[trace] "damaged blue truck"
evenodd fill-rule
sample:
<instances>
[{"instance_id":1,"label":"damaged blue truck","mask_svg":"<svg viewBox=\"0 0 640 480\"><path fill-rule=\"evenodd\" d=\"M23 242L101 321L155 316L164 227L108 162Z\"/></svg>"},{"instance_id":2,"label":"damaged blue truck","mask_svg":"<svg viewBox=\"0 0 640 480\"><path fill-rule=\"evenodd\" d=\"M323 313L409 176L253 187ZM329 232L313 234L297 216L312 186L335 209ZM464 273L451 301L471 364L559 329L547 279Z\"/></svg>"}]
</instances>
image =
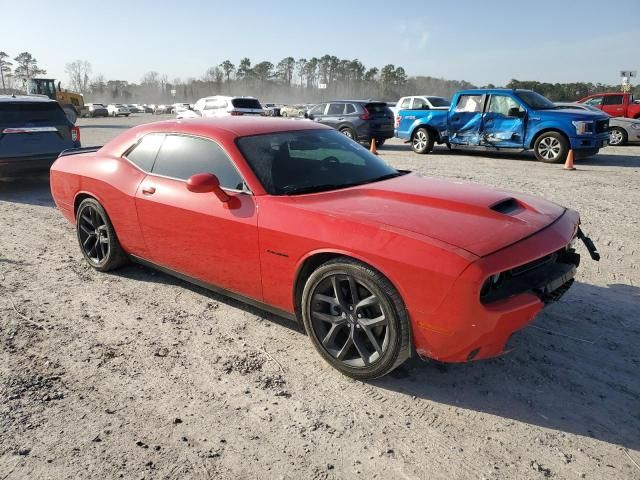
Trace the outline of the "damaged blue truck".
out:
<instances>
[{"instance_id":1,"label":"damaged blue truck","mask_svg":"<svg viewBox=\"0 0 640 480\"><path fill-rule=\"evenodd\" d=\"M537 159L547 163L562 163L571 148L576 158L582 158L596 154L608 142L609 116L601 113L567 109L558 109L554 103L535 92L529 90L491 89L475 89L457 92L453 97L450 110L399 110L395 120L395 136L410 143L414 151L421 154L430 153L435 143L444 144L451 148L463 148L518 151L533 150Z\"/></svg>"}]
</instances>

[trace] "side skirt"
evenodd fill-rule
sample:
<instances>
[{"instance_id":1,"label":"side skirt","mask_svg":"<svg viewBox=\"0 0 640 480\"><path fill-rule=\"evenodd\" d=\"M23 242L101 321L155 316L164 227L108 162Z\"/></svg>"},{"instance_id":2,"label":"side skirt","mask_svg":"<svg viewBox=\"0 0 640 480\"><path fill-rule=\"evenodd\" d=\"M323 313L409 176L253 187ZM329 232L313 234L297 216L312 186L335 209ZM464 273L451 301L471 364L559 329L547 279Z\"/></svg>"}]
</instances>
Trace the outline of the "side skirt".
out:
<instances>
[{"instance_id":1,"label":"side skirt","mask_svg":"<svg viewBox=\"0 0 640 480\"><path fill-rule=\"evenodd\" d=\"M135 262L150 268L155 269L172 276L214 292L234 299L273 314L299 323L298 319L294 314L232 291L222 288L210 283L197 279L144 259L134 255L129 255L131 259Z\"/></svg>"}]
</instances>

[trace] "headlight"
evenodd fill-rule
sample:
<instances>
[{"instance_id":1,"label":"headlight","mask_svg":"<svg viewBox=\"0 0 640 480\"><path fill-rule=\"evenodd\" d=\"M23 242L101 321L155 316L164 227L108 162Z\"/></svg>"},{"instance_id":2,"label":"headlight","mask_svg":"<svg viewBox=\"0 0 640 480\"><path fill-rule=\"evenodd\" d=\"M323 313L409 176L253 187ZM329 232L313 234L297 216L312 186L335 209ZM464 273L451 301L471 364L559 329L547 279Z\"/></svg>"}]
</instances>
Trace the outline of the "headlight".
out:
<instances>
[{"instance_id":1,"label":"headlight","mask_svg":"<svg viewBox=\"0 0 640 480\"><path fill-rule=\"evenodd\" d=\"M640 130L640 122L636 122L638 123L633 123L629 126L633 129L636 130Z\"/></svg>"},{"instance_id":2,"label":"headlight","mask_svg":"<svg viewBox=\"0 0 640 480\"><path fill-rule=\"evenodd\" d=\"M572 123L576 129L576 133L579 135L592 134L593 132L593 125L594 125L592 121L572 121Z\"/></svg>"}]
</instances>

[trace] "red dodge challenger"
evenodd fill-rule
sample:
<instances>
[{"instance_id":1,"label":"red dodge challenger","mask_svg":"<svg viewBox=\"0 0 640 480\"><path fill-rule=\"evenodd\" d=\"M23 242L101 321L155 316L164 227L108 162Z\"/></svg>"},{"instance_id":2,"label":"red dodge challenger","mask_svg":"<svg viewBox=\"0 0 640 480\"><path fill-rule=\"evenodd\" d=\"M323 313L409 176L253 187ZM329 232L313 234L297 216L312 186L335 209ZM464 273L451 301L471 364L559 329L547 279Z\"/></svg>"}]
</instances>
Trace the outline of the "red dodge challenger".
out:
<instances>
[{"instance_id":1,"label":"red dodge challenger","mask_svg":"<svg viewBox=\"0 0 640 480\"><path fill-rule=\"evenodd\" d=\"M384 376L413 354L446 362L462 362L502 355L512 334L530 323L546 304L560 298L572 284L580 258L572 245L580 237L595 260L599 256L592 242L581 233L577 212L531 196L432 178L392 168L380 158L333 129L312 122L275 119L230 118L177 120L142 125L128 130L102 147L64 151L51 168L51 190L59 210L76 226L78 242L86 261L98 271L110 271L132 260L302 322L316 350L336 369L359 380Z\"/></svg>"}]
</instances>

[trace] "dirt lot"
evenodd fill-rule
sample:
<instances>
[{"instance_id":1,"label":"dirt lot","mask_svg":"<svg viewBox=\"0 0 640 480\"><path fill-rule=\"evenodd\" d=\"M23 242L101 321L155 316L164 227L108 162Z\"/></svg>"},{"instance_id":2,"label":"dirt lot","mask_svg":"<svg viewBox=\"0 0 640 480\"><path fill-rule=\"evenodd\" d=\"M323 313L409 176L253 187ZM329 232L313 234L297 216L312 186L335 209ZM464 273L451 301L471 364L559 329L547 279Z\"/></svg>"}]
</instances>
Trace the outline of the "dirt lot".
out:
<instances>
[{"instance_id":1,"label":"dirt lot","mask_svg":"<svg viewBox=\"0 0 640 480\"><path fill-rule=\"evenodd\" d=\"M134 264L112 274L98 274L84 263L72 229L53 206L46 177L0 183L0 479L106 479L259 478L314 479L351 478L410 479L625 479L640 478L640 271L640 146L609 148L596 157L579 163L575 173L535 162L528 155L468 155L437 149L431 156L416 156L406 145L394 141L380 152L393 165L456 180L482 183L540 195L581 211L584 227L601 249L602 262L591 262L585 251L577 282L562 301L548 308L532 325L515 337L516 350L500 359L468 364L446 366L412 360L383 380L362 384L341 376L321 360L297 325ZM81 120L83 145L100 144L132 125L153 118L147 114L129 118Z\"/></svg>"}]
</instances>

